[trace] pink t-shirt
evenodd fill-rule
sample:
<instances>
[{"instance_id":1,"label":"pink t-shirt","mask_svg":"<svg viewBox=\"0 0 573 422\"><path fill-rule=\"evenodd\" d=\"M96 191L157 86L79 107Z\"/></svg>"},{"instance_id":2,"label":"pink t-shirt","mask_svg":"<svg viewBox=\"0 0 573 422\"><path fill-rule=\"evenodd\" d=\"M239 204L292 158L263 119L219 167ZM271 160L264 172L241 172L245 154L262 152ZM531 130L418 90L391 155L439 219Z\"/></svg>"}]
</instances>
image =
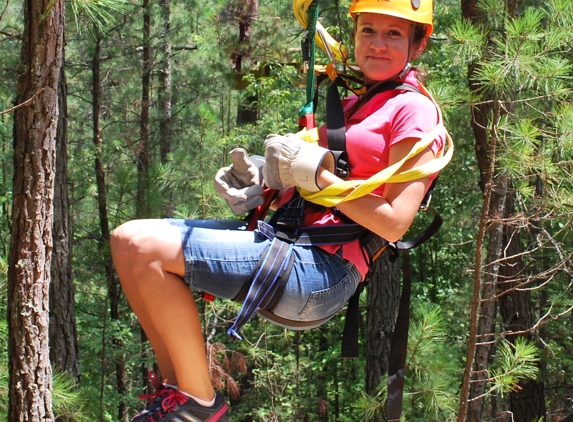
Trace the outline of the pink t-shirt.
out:
<instances>
[{"instance_id":1,"label":"pink t-shirt","mask_svg":"<svg viewBox=\"0 0 573 422\"><path fill-rule=\"evenodd\" d=\"M441 124L436 106L428 97L415 92L396 90L390 90L374 96L354 112L360 100L355 94L342 101L346 119L346 147L350 165L350 180L365 180L388 166L389 150L391 146L407 138L421 138L428 132L434 129L437 124ZM364 278L368 271L369 263L358 241L342 245L328 245L320 247L334 254L342 246L342 257L354 263ZM319 210L314 207L307 207L302 227L346 224L340 216L333 214L331 209ZM431 144L430 148L436 156L444 147L445 129L443 129L438 138ZM327 147L326 128L324 124L319 130L319 143L323 146ZM405 81L414 86L419 86L414 72L410 72ZM384 185L372 192L383 197ZM290 199L291 195L285 195L283 201ZM437 174L430 177L432 181Z\"/></svg>"}]
</instances>

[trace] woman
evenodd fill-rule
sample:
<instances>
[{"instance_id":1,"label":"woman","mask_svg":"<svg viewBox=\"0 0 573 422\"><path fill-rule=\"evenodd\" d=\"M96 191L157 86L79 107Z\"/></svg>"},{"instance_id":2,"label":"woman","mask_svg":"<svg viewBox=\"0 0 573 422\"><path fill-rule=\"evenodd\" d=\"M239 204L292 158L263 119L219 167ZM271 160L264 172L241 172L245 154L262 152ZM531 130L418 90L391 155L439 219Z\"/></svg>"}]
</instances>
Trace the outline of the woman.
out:
<instances>
[{"instance_id":1,"label":"woman","mask_svg":"<svg viewBox=\"0 0 573 422\"><path fill-rule=\"evenodd\" d=\"M211 386L199 315L190 286L224 298L236 298L271 240L256 231L239 230L240 221L135 220L123 224L114 231L111 243L114 261L124 291L153 347L164 383L158 395L133 421L229 421L226 402ZM362 105L356 94L343 101L346 118L346 139L351 179L365 179L406 156L417 141L439 124L439 113L431 99L416 93L394 90L378 94ZM415 71L411 70L410 61L421 54L432 31L432 0L397 0L390 2L371 0L353 0L350 11L355 23L355 58L367 86L383 81L395 80L418 86ZM344 245L316 247L293 246L294 263L282 297L273 312L282 317L297 320L324 318L335 307L347 301L368 271L368 260L357 241ZM303 226L342 224L348 218L390 241L397 241L409 228L433 176L410 182L385 185L368 195L339 204L336 211L311 207L306 210ZM259 205L257 195L237 196L233 189L251 189L257 175L247 157L241 154L231 167L219 171L216 182L235 212ZM280 168L287 140L270 137L265 142L267 163L264 170L267 184L274 188L297 185L297 179L284 168ZM418 167L440 154L443 148L445 129L441 128L440 134L428 148L404 164L402 170ZM314 184L320 189L341 181L323 161L315 170ZM241 165L246 168L246 183L229 172L241 170ZM285 202L290 195L287 191L281 202ZM323 129L320 142L325 145Z\"/></svg>"}]
</instances>

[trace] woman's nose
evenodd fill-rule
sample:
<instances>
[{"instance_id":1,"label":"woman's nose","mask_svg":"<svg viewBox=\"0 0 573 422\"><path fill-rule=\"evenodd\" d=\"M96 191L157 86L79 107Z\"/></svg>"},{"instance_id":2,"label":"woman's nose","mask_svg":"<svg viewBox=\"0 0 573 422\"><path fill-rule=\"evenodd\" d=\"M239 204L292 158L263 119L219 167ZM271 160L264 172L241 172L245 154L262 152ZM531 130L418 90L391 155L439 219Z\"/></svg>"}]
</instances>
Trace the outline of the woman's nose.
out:
<instances>
[{"instance_id":1,"label":"woman's nose","mask_svg":"<svg viewBox=\"0 0 573 422\"><path fill-rule=\"evenodd\" d=\"M382 35L376 35L372 41L372 42L371 46L376 49L381 49L385 50L387 45Z\"/></svg>"}]
</instances>

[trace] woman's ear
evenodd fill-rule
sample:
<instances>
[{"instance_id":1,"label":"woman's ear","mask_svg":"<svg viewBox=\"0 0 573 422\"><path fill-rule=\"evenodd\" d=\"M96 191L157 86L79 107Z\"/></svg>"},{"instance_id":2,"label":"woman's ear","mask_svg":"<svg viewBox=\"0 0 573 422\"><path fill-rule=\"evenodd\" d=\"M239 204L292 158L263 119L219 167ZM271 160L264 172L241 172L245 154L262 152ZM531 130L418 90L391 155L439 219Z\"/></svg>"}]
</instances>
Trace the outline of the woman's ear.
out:
<instances>
[{"instance_id":1,"label":"woman's ear","mask_svg":"<svg viewBox=\"0 0 573 422\"><path fill-rule=\"evenodd\" d=\"M420 56L426 47L427 45L428 37L423 37L425 38L422 38L414 49L412 53L412 59L414 59Z\"/></svg>"}]
</instances>

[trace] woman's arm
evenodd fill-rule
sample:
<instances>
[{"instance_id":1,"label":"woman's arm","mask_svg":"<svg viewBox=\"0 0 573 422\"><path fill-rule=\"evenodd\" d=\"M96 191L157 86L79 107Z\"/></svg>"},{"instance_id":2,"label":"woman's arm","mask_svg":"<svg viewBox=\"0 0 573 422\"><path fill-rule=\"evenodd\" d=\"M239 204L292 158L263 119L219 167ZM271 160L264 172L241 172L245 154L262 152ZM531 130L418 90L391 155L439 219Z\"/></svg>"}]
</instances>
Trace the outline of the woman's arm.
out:
<instances>
[{"instance_id":1,"label":"woman's arm","mask_svg":"<svg viewBox=\"0 0 573 422\"><path fill-rule=\"evenodd\" d=\"M367 228L391 242L399 240L406 232L412 223L427 189L430 177L425 178L409 182L394 184L387 184L384 193L384 197L373 194L369 194L351 201L340 203L337 207L340 211L357 223ZM418 139L410 138L399 142L391 147L389 153L389 165L396 163L408 154ZM428 148L416 156L405 162L400 170L405 170L420 166L434 158L433 152ZM330 172L322 169L319 173L318 181L321 189L342 180Z\"/></svg>"}]
</instances>

